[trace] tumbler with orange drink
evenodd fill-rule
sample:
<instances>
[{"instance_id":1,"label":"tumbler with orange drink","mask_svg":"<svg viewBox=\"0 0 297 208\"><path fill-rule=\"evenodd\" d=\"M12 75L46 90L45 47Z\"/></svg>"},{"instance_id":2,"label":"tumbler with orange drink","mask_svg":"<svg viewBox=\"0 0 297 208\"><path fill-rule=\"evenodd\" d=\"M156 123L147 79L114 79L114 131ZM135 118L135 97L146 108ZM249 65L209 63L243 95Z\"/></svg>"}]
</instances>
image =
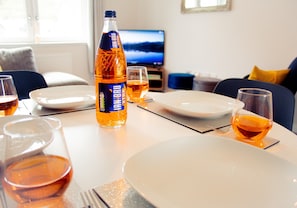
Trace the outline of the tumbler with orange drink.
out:
<instances>
[{"instance_id":1,"label":"tumbler with orange drink","mask_svg":"<svg viewBox=\"0 0 297 208\"><path fill-rule=\"evenodd\" d=\"M242 88L238 90L237 99L243 102L245 105L243 109L237 109L233 114L231 124L237 139L245 142L254 144L254 145L259 147L263 146L262 140L267 134L272 127L273 119L273 114L272 93L267 90L255 88Z\"/></svg>"},{"instance_id":2,"label":"tumbler with orange drink","mask_svg":"<svg viewBox=\"0 0 297 208\"><path fill-rule=\"evenodd\" d=\"M12 76L8 75L0 75L0 117L11 115L13 115L17 109L18 105L18 98L17 93L13 80Z\"/></svg>"},{"instance_id":3,"label":"tumbler with orange drink","mask_svg":"<svg viewBox=\"0 0 297 208\"><path fill-rule=\"evenodd\" d=\"M143 101L145 96L149 90L149 81L148 77L147 68L144 66L129 66L127 70L127 93L128 101L131 102L139 103Z\"/></svg>"}]
</instances>

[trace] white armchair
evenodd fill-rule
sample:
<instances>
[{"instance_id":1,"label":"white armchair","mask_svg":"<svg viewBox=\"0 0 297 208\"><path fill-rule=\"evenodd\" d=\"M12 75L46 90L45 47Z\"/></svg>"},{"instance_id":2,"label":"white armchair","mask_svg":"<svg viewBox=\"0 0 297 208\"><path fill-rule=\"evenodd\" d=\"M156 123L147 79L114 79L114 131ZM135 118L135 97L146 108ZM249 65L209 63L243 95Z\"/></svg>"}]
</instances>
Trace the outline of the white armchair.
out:
<instances>
[{"instance_id":1,"label":"white armchair","mask_svg":"<svg viewBox=\"0 0 297 208\"><path fill-rule=\"evenodd\" d=\"M21 48L4 49L0 49L0 69L2 69L2 71L25 70L38 72L33 51L31 47L19 47ZM73 74L62 72L47 72L42 74L49 88L50 87L56 86L73 85L88 85L88 81L80 77Z\"/></svg>"}]
</instances>

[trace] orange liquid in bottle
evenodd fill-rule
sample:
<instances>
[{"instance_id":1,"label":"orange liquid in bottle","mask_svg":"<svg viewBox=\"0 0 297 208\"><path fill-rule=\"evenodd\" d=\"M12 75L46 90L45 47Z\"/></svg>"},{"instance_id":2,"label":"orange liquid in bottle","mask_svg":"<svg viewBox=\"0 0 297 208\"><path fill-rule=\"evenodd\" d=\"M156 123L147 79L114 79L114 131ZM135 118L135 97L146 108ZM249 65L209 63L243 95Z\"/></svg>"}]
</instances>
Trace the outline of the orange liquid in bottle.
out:
<instances>
[{"instance_id":1,"label":"orange liquid in bottle","mask_svg":"<svg viewBox=\"0 0 297 208\"><path fill-rule=\"evenodd\" d=\"M126 61L123 50L120 46L119 48L113 48L110 50L105 50L98 48L97 58L95 64L95 74L96 96L97 96L96 103L96 115L97 121L101 126L108 127L120 127L126 123L127 115L126 85ZM109 93L104 93L101 91L109 91ZM113 93L117 91L116 95ZM116 86L112 86L114 84ZM110 88L110 84L112 87ZM106 88L103 90L101 89Z\"/></svg>"},{"instance_id":2,"label":"orange liquid in bottle","mask_svg":"<svg viewBox=\"0 0 297 208\"><path fill-rule=\"evenodd\" d=\"M71 180L73 172L72 167L69 161L65 158L57 156L49 155L39 155L27 158L22 160L14 162L8 166L4 173L3 186L6 191L13 199L19 203L28 203L49 198L58 197L62 195L68 186Z\"/></svg>"}]
</instances>

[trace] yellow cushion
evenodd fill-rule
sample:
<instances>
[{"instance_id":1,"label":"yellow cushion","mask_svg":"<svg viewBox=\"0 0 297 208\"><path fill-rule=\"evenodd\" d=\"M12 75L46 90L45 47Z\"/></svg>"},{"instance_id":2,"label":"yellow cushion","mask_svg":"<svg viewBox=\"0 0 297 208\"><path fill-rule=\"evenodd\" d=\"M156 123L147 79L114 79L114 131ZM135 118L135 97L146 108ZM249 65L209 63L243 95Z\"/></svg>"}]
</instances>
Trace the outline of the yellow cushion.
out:
<instances>
[{"instance_id":1,"label":"yellow cushion","mask_svg":"<svg viewBox=\"0 0 297 208\"><path fill-rule=\"evenodd\" d=\"M0 72L3 71L1 65L0 66Z\"/></svg>"},{"instance_id":2,"label":"yellow cushion","mask_svg":"<svg viewBox=\"0 0 297 208\"><path fill-rule=\"evenodd\" d=\"M252 80L256 80L260 81L267 82L275 84L280 84L284 80L287 75L289 71L289 69L273 70L264 70L260 69L256 66L254 66L254 67L248 78L248 79Z\"/></svg>"}]
</instances>

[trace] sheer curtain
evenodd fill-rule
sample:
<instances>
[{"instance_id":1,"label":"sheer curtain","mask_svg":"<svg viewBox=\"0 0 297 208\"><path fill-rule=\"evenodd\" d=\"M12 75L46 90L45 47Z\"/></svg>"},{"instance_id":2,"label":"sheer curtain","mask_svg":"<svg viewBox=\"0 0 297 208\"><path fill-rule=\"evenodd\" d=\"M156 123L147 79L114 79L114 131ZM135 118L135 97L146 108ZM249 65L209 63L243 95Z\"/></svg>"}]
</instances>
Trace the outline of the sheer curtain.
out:
<instances>
[{"instance_id":1,"label":"sheer curtain","mask_svg":"<svg viewBox=\"0 0 297 208\"><path fill-rule=\"evenodd\" d=\"M100 38L101 32L103 25L103 11L102 0L88 0L88 7L89 19L88 24L89 22L88 29L89 36L88 39L88 50L89 74L90 72L92 77L94 70L94 61L98 42Z\"/></svg>"}]
</instances>

